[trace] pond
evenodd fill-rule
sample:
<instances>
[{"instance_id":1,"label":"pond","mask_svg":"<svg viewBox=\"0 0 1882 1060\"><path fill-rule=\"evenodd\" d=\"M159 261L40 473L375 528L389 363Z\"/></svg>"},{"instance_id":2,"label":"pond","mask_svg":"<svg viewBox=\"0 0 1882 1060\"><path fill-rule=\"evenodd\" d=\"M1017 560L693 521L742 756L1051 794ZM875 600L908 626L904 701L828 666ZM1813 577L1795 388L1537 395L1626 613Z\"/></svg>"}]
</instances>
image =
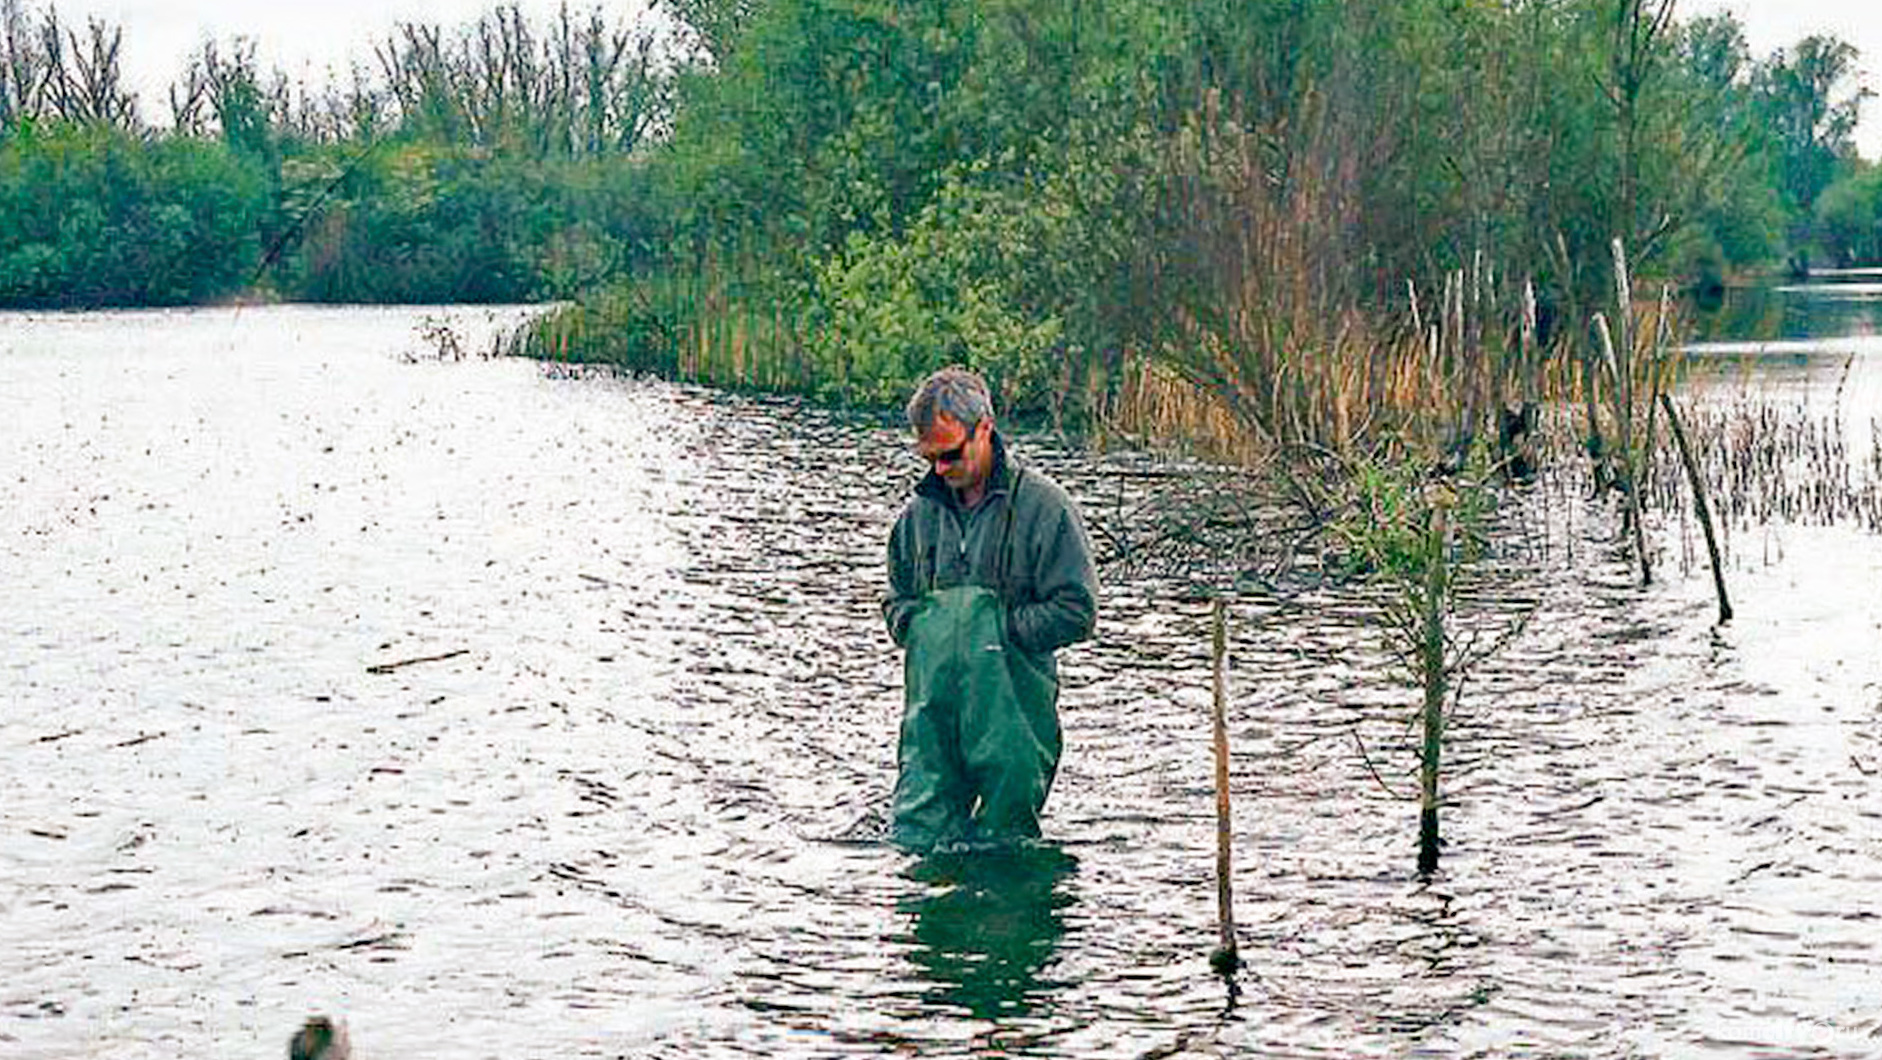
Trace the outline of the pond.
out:
<instances>
[{"instance_id":1,"label":"pond","mask_svg":"<svg viewBox=\"0 0 1882 1060\"><path fill-rule=\"evenodd\" d=\"M1662 579L1636 585L1609 508L1577 501L1566 524L1532 532L1505 585L1511 641L1471 676L1455 717L1444 864L1429 881L1415 875L1414 703L1364 606L1329 589L1237 605L1232 616L1235 880L1245 971L1234 999L1206 963L1216 940L1208 612L1147 578L1108 579L1098 640L1064 654L1066 753L1038 857L919 861L871 841L892 780L900 669L876 614L886 531L918 469L897 427L764 400L507 360L437 361L420 334L443 319L474 349L523 311L273 308L0 317L0 1055L27 1057L276 1056L308 1013L344 1016L361 1057L1294 1056L1820 1056L1882 1052L1882 799L1882 542L1844 526L1737 527L1729 572L1739 619L1715 629L1709 578L1678 527L1661 526ZM1028 435L1015 448L1068 484L1097 525L1130 508L1155 462L1132 454L1094 455ZM1809 366L1882 404L1876 347L1850 329L1795 356L1746 346L1715 352Z\"/></svg>"}]
</instances>

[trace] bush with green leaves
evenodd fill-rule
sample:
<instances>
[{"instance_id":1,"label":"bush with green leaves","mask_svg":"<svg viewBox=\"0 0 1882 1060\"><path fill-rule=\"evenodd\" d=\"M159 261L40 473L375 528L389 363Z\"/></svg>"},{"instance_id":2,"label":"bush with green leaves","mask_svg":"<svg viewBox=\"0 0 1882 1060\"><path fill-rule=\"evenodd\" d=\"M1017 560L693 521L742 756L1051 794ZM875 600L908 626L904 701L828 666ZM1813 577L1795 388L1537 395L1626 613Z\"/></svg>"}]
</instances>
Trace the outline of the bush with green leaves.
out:
<instances>
[{"instance_id":1,"label":"bush with green leaves","mask_svg":"<svg viewBox=\"0 0 1882 1060\"><path fill-rule=\"evenodd\" d=\"M1051 253L1066 215L1059 205L952 179L901 235L852 233L841 252L828 258L817 272L817 299L823 318L810 343L813 357L834 398L890 405L931 370L952 363L965 363L988 376L1009 408L1038 404L1051 384L1050 358L1065 329L1049 308L1028 305L1023 295L1026 274L1040 256Z\"/></svg>"},{"instance_id":2,"label":"bush with green leaves","mask_svg":"<svg viewBox=\"0 0 1882 1060\"><path fill-rule=\"evenodd\" d=\"M622 271L652 230L642 189L616 167L593 159L528 160L412 139L357 148L338 146L308 153L284 162L282 202L294 240L278 269L277 286L296 298L336 302L517 302L571 297Z\"/></svg>"},{"instance_id":3,"label":"bush with green leaves","mask_svg":"<svg viewBox=\"0 0 1882 1060\"><path fill-rule=\"evenodd\" d=\"M148 140L108 126L21 123L0 139L0 304L45 307L171 305L207 302L239 293L248 282L258 253L258 224L267 209L267 185L259 168L218 141L176 137Z\"/></svg>"},{"instance_id":4,"label":"bush with green leaves","mask_svg":"<svg viewBox=\"0 0 1882 1060\"><path fill-rule=\"evenodd\" d=\"M1496 499L1488 446L1478 441L1463 456L1464 467L1454 472L1437 470L1441 454L1426 459L1400 454L1375 459L1355 458L1340 479L1348 493L1328 529L1347 577L1380 580L1415 598L1429 583L1430 565L1441 558L1447 565L1474 557L1482 551L1482 534ZM1430 532L1434 510L1441 505L1447 512L1454 554L1439 555ZM1408 607L1407 614L1419 614L1421 607Z\"/></svg>"}]
</instances>

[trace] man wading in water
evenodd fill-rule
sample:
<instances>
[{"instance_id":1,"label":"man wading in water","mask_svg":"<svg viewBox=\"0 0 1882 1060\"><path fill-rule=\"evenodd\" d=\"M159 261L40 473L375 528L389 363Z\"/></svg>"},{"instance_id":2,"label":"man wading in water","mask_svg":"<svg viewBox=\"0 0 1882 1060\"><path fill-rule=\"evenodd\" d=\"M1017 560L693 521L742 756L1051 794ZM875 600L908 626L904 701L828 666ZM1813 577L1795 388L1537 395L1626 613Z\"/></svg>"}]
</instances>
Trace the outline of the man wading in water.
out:
<instances>
[{"instance_id":1,"label":"man wading in water","mask_svg":"<svg viewBox=\"0 0 1882 1060\"><path fill-rule=\"evenodd\" d=\"M1041 473L1014 464L996 427L989 389L976 374L955 366L938 371L920 385L906 408L919 453L930 465L890 534L885 618L892 637L905 651L905 706L900 733L891 840L909 850L1003 845L1040 836L1039 816L1054 777L1061 750L1055 650L1091 635L1096 616L1096 578L1080 516L1065 491Z\"/></svg>"}]
</instances>

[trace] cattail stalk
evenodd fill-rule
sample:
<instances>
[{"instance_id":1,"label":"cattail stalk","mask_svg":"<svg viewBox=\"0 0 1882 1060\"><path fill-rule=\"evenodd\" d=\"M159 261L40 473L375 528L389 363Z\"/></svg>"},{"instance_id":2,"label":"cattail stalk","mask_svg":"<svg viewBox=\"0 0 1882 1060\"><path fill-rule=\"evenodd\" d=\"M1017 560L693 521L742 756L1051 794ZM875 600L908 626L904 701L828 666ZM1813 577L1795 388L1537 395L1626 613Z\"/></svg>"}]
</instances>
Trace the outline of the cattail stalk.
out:
<instances>
[{"instance_id":1,"label":"cattail stalk","mask_svg":"<svg viewBox=\"0 0 1882 1060\"><path fill-rule=\"evenodd\" d=\"M1619 453L1622 495L1626 521L1631 526L1634 549L1639 565L1643 585L1652 585L1651 558L1648 552L1637 483L1635 479L1633 447L1627 429L1620 430ZM1614 339L1604 315L1596 312L1594 319L1606 366L1615 387L1620 388L1624 370L1617 362Z\"/></svg>"}]
</instances>

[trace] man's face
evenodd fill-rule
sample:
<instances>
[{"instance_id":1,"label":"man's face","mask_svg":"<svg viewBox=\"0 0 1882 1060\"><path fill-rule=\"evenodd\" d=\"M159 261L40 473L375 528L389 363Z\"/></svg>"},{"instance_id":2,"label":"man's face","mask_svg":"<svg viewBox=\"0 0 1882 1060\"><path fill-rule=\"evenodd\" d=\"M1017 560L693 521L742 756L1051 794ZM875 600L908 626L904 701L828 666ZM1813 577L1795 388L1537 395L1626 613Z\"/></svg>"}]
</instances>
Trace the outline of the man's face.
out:
<instances>
[{"instance_id":1,"label":"man's face","mask_svg":"<svg viewBox=\"0 0 1882 1060\"><path fill-rule=\"evenodd\" d=\"M984 482L991 470L991 420L982 420L971 433L959 420L946 413L937 413L933 424L918 436L917 452L951 488L957 491L968 491Z\"/></svg>"}]
</instances>

